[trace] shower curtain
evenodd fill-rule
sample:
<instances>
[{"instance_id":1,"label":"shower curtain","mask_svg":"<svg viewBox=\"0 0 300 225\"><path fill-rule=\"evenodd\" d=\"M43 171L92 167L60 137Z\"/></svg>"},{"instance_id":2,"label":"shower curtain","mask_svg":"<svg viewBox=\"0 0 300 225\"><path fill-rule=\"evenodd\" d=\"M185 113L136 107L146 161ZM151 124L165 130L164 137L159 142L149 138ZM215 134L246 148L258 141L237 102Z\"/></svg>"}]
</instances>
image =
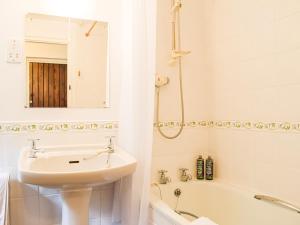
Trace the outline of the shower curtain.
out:
<instances>
[{"instance_id":1,"label":"shower curtain","mask_svg":"<svg viewBox=\"0 0 300 225\"><path fill-rule=\"evenodd\" d=\"M123 179L115 185L114 218L115 222L120 219L122 225L146 225L149 199L151 168L154 107L155 85L155 73L156 19L156 0L123 0L123 45L122 53L123 63L123 72L121 93L120 116L118 142L120 146L136 157L138 162L137 169L134 175ZM118 210L117 204L121 207Z\"/></svg>"}]
</instances>

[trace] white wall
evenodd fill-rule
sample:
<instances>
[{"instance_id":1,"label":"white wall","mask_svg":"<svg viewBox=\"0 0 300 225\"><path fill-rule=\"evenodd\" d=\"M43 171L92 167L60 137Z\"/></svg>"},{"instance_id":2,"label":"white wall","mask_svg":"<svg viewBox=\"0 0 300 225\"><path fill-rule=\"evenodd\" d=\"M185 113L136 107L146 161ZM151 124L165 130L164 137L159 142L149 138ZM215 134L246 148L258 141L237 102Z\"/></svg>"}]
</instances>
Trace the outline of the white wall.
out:
<instances>
[{"instance_id":1,"label":"white wall","mask_svg":"<svg viewBox=\"0 0 300 225\"><path fill-rule=\"evenodd\" d=\"M252 128L220 128L217 122L213 128L202 129L198 128L189 128L185 130L182 136L172 142L162 138L155 132L154 149L153 179L157 180L157 169L164 168L171 171L171 178L177 178L175 171L180 166L194 168L196 155L202 151L212 155L216 162L216 179L225 182L247 189L281 198L299 205L300 201L299 193L300 187L299 177L300 171L299 131L293 128L285 130L280 127L281 122L298 125L299 121L300 108L297 103L300 92L299 60L300 34L299 30L300 16L300 1L269 0L263 1L239 0L217 1L205 0L203 1L183 1L183 47L192 50L192 54L184 58L184 77L187 120L233 121L250 122ZM158 1L158 20L157 63L158 72L169 74L170 70L166 65L170 43L169 6L169 1ZM161 92L162 100L162 119L167 120L176 120L179 116L178 104L179 98L175 93L178 89L178 84L174 85L175 79L172 74L170 85ZM269 123L275 123L277 128L259 128L255 127L255 122L262 122L265 126Z\"/></svg>"},{"instance_id":2,"label":"white wall","mask_svg":"<svg viewBox=\"0 0 300 225\"><path fill-rule=\"evenodd\" d=\"M76 120L92 120L116 120L118 116L119 94L121 67L121 56L120 52L122 40L121 29L121 18L122 14L120 1L116 0L112 1L97 1L93 0L85 1L46 1L32 0L24 2L19 0L6 1L2 0L0 9L1 17L0 25L1 29L0 42L1 57L0 64L1 71L5 71L0 78L0 95L6 97L1 99L0 104L0 121L18 121L31 120L31 121ZM24 32L25 16L28 12L49 14L61 16L67 16L95 20L108 21L110 25L110 70L111 88L110 92L111 108L107 109L25 109L26 77L25 63L19 64L6 64L5 59L7 40L12 39L24 40Z\"/></svg>"},{"instance_id":3,"label":"white wall","mask_svg":"<svg viewBox=\"0 0 300 225\"><path fill-rule=\"evenodd\" d=\"M191 54L182 59L185 108L185 113L186 121L194 121L205 120L209 118L208 103L209 105L208 88L207 84L209 78L205 72L204 38L203 1L194 0L184 1L181 14L182 50L191 50ZM195 160L199 154L206 155L208 148L208 130L199 127L195 128L185 128L181 136L174 140L168 140L160 136L155 128L154 134L153 161L152 173L153 175L153 181L157 181L157 170L166 168L174 181L178 178L177 172L179 167L184 167L189 168L195 175ZM157 10L158 15L157 22L157 73L167 75L171 78L169 85L162 88L160 95L161 96L160 103L161 121L180 121L180 106L179 83L177 67L168 67L168 61L170 60L171 48L171 24L170 1L157 1ZM162 129L169 134L175 133L178 128Z\"/></svg>"},{"instance_id":4,"label":"white wall","mask_svg":"<svg viewBox=\"0 0 300 225\"><path fill-rule=\"evenodd\" d=\"M45 1L33 0L24 1L18 0L1 0L0 5L0 67L1 71L0 80L0 124L9 121L34 121L38 122L49 121L105 121L118 120L119 110L119 91L121 71L121 56L120 52L122 40L122 18L121 5L119 0L106 1L100 0L69 1L49 0ZM108 21L110 25L110 50L111 107L107 109L24 109L26 90L26 76L25 63L19 64L9 64L5 62L7 40L12 39L23 40L24 34L25 16L28 12L50 14L95 20ZM40 132L36 132L7 134L0 133L0 170L9 171L11 175L10 195L12 225L51 225L60 223L60 200L57 191L50 190L18 183L16 177L18 155L22 147L28 144L27 139L33 137L42 139L40 145L99 143L104 141L103 137L110 134L115 134L117 130L103 129L95 131ZM110 224L111 218L112 186L107 186L94 191L91 205L90 224L106 225Z\"/></svg>"},{"instance_id":5,"label":"white wall","mask_svg":"<svg viewBox=\"0 0 300 225\"><path fill-rule=\"evenodd\" d=\"M299 57L300 37L299 25L300 21L300 2L291 0L272 0L260 1L242 0L214 1L206 0L206 7L207 16L206 20L208 40L206 44L210 63L209 67L211 79L211 119L216 120L234 120L256 122L299 122L300 107L297 100L300 95ZM217 177L224 181L263 193L275 196L299 205L300 201L299 191L300 187L300 170L299 131L290 131L266 129L261 130L257 129L221 129L213 128L210 133L209 147L217 163Z\"/></svg>"}]
</instances>

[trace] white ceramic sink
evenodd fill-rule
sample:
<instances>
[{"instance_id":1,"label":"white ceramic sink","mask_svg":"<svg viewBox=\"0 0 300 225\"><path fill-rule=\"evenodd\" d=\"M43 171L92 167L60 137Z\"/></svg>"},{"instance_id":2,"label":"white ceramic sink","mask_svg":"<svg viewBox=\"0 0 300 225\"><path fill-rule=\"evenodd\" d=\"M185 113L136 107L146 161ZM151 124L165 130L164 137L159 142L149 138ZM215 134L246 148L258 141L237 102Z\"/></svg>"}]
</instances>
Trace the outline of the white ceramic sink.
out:
<instances>
[{"instance_id":1,"label":"white ceramic sink","mask_svg":"<svg viewBox=\"0 0 300 225\"><path fill-rule=\"evenodd\" d=\"M104 153L97 155L97 153L107 150L105 148L98 146L71 146L67 147L49 147L41 148L42 152L36 154L37 158L30 158L30 148L25 148L21 153L19 160L19 180L24 183L44 186L49 187L61 187L84 186L93 186L113 182L125 176L132 174L136 167L136 160L126 152L116 147L115 152L110 154Z\"/></svg>"},{"instance_id":2,"label":"white ceramic sink","mask_svg":"<svg viewBox=\"0 0 300 225\"><path fill-rule=\"evenodd\" d=\"M108 153L106 148L94 145L92 146L82 146L48 147L41 148L40 152L36 153L32 159L32 152L30 148L23 149L19 157L18 170L18 177L20 181L27 184L31 184L60 189L62 202L62 225L88 225L89 211L89 203L93 186L100 185L113 182L125 176L132 174L135 170L137 163L135 159L122 149L115 147L113 153Z\"/></svg>"}]
</instances>

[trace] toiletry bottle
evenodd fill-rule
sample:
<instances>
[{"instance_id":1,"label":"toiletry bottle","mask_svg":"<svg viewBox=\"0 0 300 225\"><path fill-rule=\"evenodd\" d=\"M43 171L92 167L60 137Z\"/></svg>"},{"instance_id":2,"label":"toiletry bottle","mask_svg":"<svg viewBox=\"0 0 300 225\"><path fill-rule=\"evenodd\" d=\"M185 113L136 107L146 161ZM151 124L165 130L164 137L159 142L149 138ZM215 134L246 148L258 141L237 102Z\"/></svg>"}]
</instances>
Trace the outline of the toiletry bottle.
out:
<instances>
[{"instance_id":1,"label":"toiletry bottle","mask_svg":"<svg viewBox=\"0 0 300 225\"><path fill-rule=\"evenodd\" d=\"M199 180L203 180L204 178L204 160L201 155L200 155L197 160L197 179Z\"/></svg>"},{"instance_id":2,"label":"toiletry bottle","mask_svg":"<svg viewBox=\"0 0 300 225\"><path fill-rule=\"evenodd\" d=\"M205 164L206 170L206 180L213 180L213 160L209 155L208 158L207 158L205 163L206 165Z\"/></svg>"}]
</instances>

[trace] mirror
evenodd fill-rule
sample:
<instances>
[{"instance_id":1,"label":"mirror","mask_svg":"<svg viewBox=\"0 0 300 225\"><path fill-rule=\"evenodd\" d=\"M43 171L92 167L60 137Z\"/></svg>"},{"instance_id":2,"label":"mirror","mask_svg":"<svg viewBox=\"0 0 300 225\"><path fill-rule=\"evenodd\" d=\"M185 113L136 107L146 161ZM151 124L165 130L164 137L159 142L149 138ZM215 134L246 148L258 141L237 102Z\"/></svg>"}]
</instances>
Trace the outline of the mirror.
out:
<instances>
[{"instance_id":1,"label":"mirror","mask_svg":"<svg viewBox=\"0 0 300 225\"><path fill-rule=\"evenodd\" d=\"M33 108L99 108L108 107L108 73L108 23L104 22L70 18L53 16L38 14L27 14L25 21L25 54L27 83L26 88L27 90L26 107Z\"/></svg>"}]
</instances>

